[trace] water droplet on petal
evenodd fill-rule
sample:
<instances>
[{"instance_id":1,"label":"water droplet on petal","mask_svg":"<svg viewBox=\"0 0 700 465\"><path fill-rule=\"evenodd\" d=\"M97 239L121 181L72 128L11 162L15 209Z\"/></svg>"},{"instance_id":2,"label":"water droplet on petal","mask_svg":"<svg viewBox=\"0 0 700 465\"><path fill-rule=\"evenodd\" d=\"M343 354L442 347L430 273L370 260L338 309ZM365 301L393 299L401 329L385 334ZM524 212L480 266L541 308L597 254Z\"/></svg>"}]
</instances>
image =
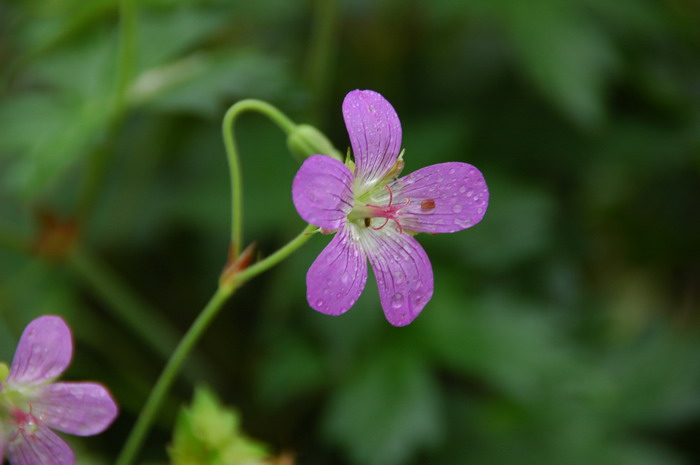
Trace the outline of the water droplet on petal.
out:
<instances>
[{"instance_id":1,"label":"water droplet on petal","mask_svg":"<svg viewBox=\"0 0 700 465\"><path fill-rule=\"evenodd\" d=\"M473 190L469 190L466 194L467 197L471 197L473 194Z\"/></svg>"},{"instance_id":2,"label":"water droplet on petal","mask_svg":"<svg viewBox=\"0 0 700 465\"><path fill-rule=\"evenodd\" d=\"M394 275L395 283L399 284L403 282L404 278L404 274L401 272L396 272Z\"/></svg>"},{"instance_id":3,"label":"water droplet on petal","mask_svg":"<svg viewBox=\"0 0 700 465\"><path fill-rule=\"evenodd\" d=\"M465 186L461 186L459 189L460 194L461 193L465 193L466 192L466 188Z\"/></svg>"},{"instance_id":4,"label":"water droplet on petal","mask_svg":"<svg viewBox=\"0 0 700 465\"><path fill-rule=\"evenodd\" d=\"M347 283L349 280L349 274L346 272L344 272L341 276L341 278L340 279L343 284Z\"/></svg>"},{"instance_id":5,"label":"water droplet on petal","mask_svg":"<svg viewBox=\"0 0 700 465\"><path fill-rule=\"evenodd\" d=\"M453 168L449 170L449 174L451 175L455 174L455 169Z\"/></svg>"},{"instance_id":6,"label":"water droplet on petal","mask_svg":"<svg viewBox=\"0 0 700 465\"><path fill-rule=\"evenodd\" d=\"M479 207L478 209L477 207L477 212L478 214L482 214L483 212L483 208Z\"/></svg>"},{"instance_id":7,"label":"water droplet on petal","mask_svg":"<svg viewBox=\"0 0 700 465\"><path fill-rule=\"evenodd\" d=\"M455 204L452 209L454 213L458 213L462 211L462 206L458 204Z\"/></svg>"},{"instance_id":8,"label":"water droplet on petal","mask_svg":"<svg viewBox=\"0 0 700 465\"><path fill-rule=\"evenodd\" d=\"M324 303L320 298L316 303L317 307L319 307L319 308L323 306L324 304Z\"/></svg>"},{"instance_id":9,"label":"water droplet on petal","mask_svg":"<svg viewBox=\"0 0 700 465\"><path fill-rule=\"evenodd\" d=\"M392 302L391 300L392 307L396 308L400 308L403 304L403 299L404 301L403 295L399 293L396 293L392 298Z\"/></svg>"}]
</instances>

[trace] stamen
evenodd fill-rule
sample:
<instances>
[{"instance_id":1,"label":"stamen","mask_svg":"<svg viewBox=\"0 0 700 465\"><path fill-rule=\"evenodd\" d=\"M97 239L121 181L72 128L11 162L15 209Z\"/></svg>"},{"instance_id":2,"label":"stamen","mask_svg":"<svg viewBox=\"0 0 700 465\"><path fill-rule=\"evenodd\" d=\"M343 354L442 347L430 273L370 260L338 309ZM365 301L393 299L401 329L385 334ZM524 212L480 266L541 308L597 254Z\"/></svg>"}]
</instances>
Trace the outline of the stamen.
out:
<instances>
[{"instance_id":1,"label":"stamen","mask_svg":"<svg viewBox=\"0 0 700 465\"><path fill-rule=\"evenodd\" d=\"M375 230L380 230L386 226L390 220L394 221L398 227L400 233L402 233L403 229L397 218L398 211L410 204L410 199L406 198L403 198L403 204L393 205L393 193L389 185L384 186L389 192L389 203L385 206L381 206L370 204L366 204L367 207L371 207L379 210L382 214L376 215L376 217L383 217L385 220L381 226L377 227L371 227ZM369 218L365 218L365 226L370 226Z\"/></svg>"},{"instance_id":2,"label":"stamen","mask_svg":"<svg viewBox=\"0 0 700 465\"><path fill-rule=\"evenodd\" d=\"M383 224L381 226L377 227L371 227L375 230L380 230L385 227L389 220L389 218L385 218L385 220Z\"/></svg>"}]
</instances>

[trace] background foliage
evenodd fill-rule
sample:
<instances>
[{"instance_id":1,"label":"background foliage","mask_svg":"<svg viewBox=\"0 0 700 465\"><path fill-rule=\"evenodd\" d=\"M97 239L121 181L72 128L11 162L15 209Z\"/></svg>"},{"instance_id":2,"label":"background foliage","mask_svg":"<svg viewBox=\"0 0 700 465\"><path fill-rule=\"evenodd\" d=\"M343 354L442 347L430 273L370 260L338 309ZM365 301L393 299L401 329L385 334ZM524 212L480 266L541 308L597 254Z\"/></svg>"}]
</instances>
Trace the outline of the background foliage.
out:
<instances>
[{"instance_id":1,"label":"background foliage","mask_svg":"<svg viewBox=\"0 0 700 465\"><path fill-rule=\"evenodd\" d=\"M318 125L343 150L348 144L339 107L347 90L377 89L394 105L403 122L406 173L430 163L458 160L479 166L489 183L492 202L482 224L454 235L419 237L435 265L436 296L410 328L392 329L382 316L374 283L346 316L331 319L307 308L303 274L328 239L319 236L276 269L246 286L229 304L205 338L174 391L142 458L150 463L164 463L179 405L190 402L194 384L208 384L226 403L238 406L246 432L304 464L674 465L700 463L700 301L700 9L694 0L468 0L399 1L181 0L25 0L0 3L0 244L0 356L9 361L23 326L40 313L62 314L73 327L78 348L68 379L96 379L110 386L122 410L116 425L101 437L74 441L83 463L104 463L116 454L168 353L215 288L228 248L229 188L220 125L224 110L233 102L248 97L267 99L297 121ZM246 241L257 240L263 253L274 250L304 226L291 204L290 187L297 164L287 153L283 135L265 119L250 115L238 127L244 174Z\"/></svg>"}]
</instances>

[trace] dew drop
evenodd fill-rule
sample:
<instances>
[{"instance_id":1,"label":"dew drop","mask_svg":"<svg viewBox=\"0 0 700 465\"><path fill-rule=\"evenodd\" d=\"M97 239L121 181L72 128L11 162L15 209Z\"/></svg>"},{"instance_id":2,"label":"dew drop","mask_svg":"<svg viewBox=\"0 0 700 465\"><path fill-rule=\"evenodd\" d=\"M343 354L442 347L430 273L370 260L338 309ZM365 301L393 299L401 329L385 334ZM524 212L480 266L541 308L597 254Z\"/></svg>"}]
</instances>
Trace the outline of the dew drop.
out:
<instances>
[{"instance_id":1,"label":"dew drop","mask_svg":"<svg viewBox=\"0 0 700 465\"><path fill-rule=\"evenodd\" d=\"M462 206L458 204L455 204L452 209L454 213L458 213L462 211Z\"/></svg>"},{"instance_id":2,"label":"dew drop","mask_svg":"<svg viewBox=\"0 0 700 465\"><path fill-rule=\"evenodd\" d=\"M465 193L466 192L466 188L465 186L461 186L459 189L460 194L461 193Z\"/></svg>"},{"instance_id":3,"label":"dew drop","mask_svg":"<svg viewBox=\"0 0 700 465\"><path fill-rule=\"evenodd\" d=\"M451 175L455 174L455 169L453 168L449 170L449 174Z\"/></svg>"},{"instance_id":4,"label":"dew drop","mask_svg":"<svg viewBox=\"0 0 700 465\"><path fill-rule=\"evenodd\" d=\"M343 284L347 283L349 280L349 274L346 272L344 272L341 276L341 278L340 279Z\"/></svg>"},{"instance_id":5,"label":"dew drop","mask_svg":"<svg viewBox=\"0 0 700 465\"><path fill-rule=\"evenodd\" d=\"M395 308L400 308L403 304L403 295L399 293L396 293L392 298L392 307Z\"/></svg>"},{"instance_id":6,"label":"dew drop","mask_svg":"<svg viewBox=\"0 0 700 465\"><path fill-rule=\"evenodd\" d=\"M394 277L395 283L399 284L403 282L404 278L404 274L401 272L396 272L395 274L394 272Z\"/></svg>"},{"instance_id":7,"label":"dew drop","mask_svg":"<svg viewBox=\"0 0 700 465\"><path fill-rule=\"evenodd\" d=\"M316 303L317 307L323 307L324 303L320 298Z\"/></svg>"},{"instance_id":8,"label":"dew drop","mask_svg":"<svg viewBox=\"0 0 700 465\"><path fill-rule=\"evenodd\" d=\"M483 212L483 208L479 207L478 209L477 207L477 212L478 214L482 214Z\"/></svg>"},{"instance_id":9,"label":"dew drop","mask_svg":"<svg viewBox=\"0 0 700 465\"><path fill-rule=\"evenodd\" d=\"M466 194L467 197L471 197L473 194L473 190L469 190Z\"/></svg>"},{"instance_id":10,"label":"dew drop","mask_svg":"<svg viewBox=\"0 0 700 465\"><path fill-rule=\"evenodd\" d=\"M467 218L455 218L454 220L454 224L463 228L469 227L472 223L471 219Z\"/></svg>"}]
</instances>

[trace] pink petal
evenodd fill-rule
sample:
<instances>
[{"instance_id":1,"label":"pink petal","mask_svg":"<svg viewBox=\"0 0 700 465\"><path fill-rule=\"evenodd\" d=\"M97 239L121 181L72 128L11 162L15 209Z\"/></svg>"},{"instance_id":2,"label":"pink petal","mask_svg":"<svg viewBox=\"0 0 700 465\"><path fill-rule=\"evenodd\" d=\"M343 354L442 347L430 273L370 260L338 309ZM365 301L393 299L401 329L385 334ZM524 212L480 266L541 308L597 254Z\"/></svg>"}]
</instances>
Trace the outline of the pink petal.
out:
<instances>
[{"instance_id":1,"label":"pink petal","mask_svg":"<svg viewBox=\"0 0 700 465\"><path fill-rule=\"evenodd\" d=\"M408 234L399 232L397 227L393 224L389 224L381 230L365 229L362 238L363 246L372 266L377 280L381 303L387 320L394 326L405 326L413 321L431 298L433 293L433 276L431 264L424 250L416 240Z\"/></svg>"},{"instance_id":2,"label":"pink petal","mask_svg":"<svg viewBox=\"0 0 700 465\"><path fill-rule=\"evenodd\" d=\"M367 277L367 259L356 238L355 225L343 223L337 234L316 259L307 273L307 300L313 309L328 315L339 315L347 311L356 302L365 286Z\"/></svg>"},{"instance_id":3,"label":"pink petal","mask_svg":"<svg viewBox=\"0 0 700 465\"><path fill-rule=\"evenodd\" d=\"M112 423L117 414L117 406L107 389L97 383L73 383L63 382L44 385L36 388L32 395L31 403L33 415L40 417L47 426L63 432L81 436L87 436L101 433Z\"/></svg>"},{"instance_id":4,"label":"pink petal","mask_svg":"<svg viewBox=\"0 0 700 465\"><path fill-rule=\"evenodd\" d=\"M401 147L402 131L399 119L392 105L379 94L370 90L355 90L346 95L342 107L344 118L351 142L356 165L355 175L356 179L356 186L372 186L386 175L396 162ZM359 195L363 192L355 192Z\"/></svg>"},{"instance_id":5,"label":"pink petal","mask_svg":"<svg viewBox=\"0 0 700 465\"><path fill-rule=\"evenodd\" d=\"M294 178L292 189L293 202L300 216L309 223L327 229L337 229L344 218L352 209L353 205L352 182L352 173L344 164L330 157L321 155L313 155L305 160Z\"/></svg>"},{"instance_id":6,"label":"pink petal","mask_svg":"<svg viewBox=\"0 0 700 465\"><path fill-rule=\"evenodd\" d=\"M477 168L465 163L451 162L425 167L395 181L391 186L394 192L394 201L399 202L406 198L411 202L400 211L400 222L404 228L418 232L449 233L469 228L482 220L488 204L489 192L483 176Z\"/></svg>"},{"instance_id":7,"label":"pink petal","mask_svg":"<svg viewBox=\"0 0 700 465\"><path fill-rule=\"evenodd\" d=\"M72 354L72 342L70 330L67 325L59 316L43 316L34 320L25 328L18 345L7 381L7 383L28 385L40 383L49 380L58 376L66 369L70 362Z\"/></svg>"},{"instance_id":8,"label":"pink petal","mask_svg":"<svg viewBox=\"0 0 700 465\"><path fill-rule=\"evenodd\" d=\"M74 465L75 461L74 454L68 445L58 436L45 426L41 425L33 433L23 430L17 430L18 437L9 441L8 450L9 461L11 465Z\"/></svg>"}]
</instances>

